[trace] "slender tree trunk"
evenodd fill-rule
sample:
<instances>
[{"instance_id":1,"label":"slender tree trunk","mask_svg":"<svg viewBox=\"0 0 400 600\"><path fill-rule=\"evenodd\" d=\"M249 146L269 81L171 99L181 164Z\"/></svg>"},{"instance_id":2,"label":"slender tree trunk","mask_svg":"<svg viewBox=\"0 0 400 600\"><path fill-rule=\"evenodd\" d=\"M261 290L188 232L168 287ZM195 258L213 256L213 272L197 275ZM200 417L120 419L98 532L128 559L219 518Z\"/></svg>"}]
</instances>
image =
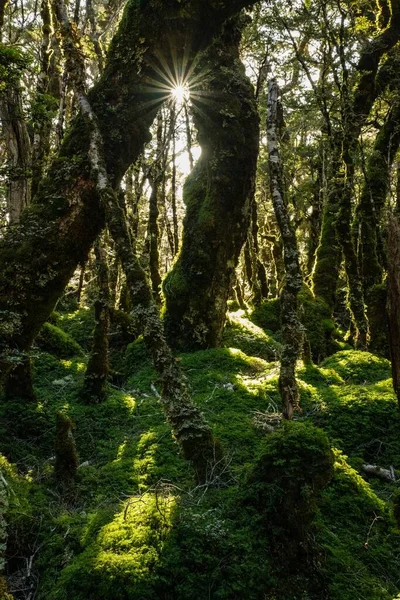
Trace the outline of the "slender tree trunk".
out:
<instances>
[{"instance_id":1,"label":"slender tree trunk","mask_svg":"<svg viewBox=\"0 0 400 600\"><path fill-rule=\"evenodd\" d=\"M302 281L296 237L291 223L284 192L282 168L279 151L279 133L280 127L279 116L283 112L279 109L278 88L277 82L273 79L269 82L268 91L267 130L270 186L273 205L283 244L285 269L285 282L281 297L282 335L284 344L281 359L279 382L279 388L283 405L283 417L290 420L299 402L299 392L295 376L296 362L301 354L303 338L302 326L298 314L297 297L302 285Z\"/></svg>"},{"instance_id":2,"label":"slender tree trunk","mask_svg":"<svg viewBox=\"0 0 400 600\"><path fill-rule=\"evenodd\" d=\"M110 325L110 300L109 273L106 254L104 246L105 242L105 236L100 236L97 240L94 246L94 250L96 258L96 266L98 289L98 297L94 305L95 311L95 324L93 344L85 375L84 384L82 392L82 396L88 404L93 404L103 402L107 394L107 381L109 373L108 341L108 337Z\"/></svg>"},{"instance_id":3,"label":"slender tree trunk","mask_svg":"<svg viewBox=\"0 0 400 600\"><path fill-rule=\"evenodd\" d=\"M158 114L157 131L157 136L156 159L150 171L148 178L152 189L149 202L149 213L147 234L148 246L150 276L154 298L157 304L161 304L161 281L159 259L159 241L160 235L158 223L159 215L159 193L160 181L162 177L160 166L164 162L162 154L163 139L163 127L162 114L160 110Z\"/></svg>"},{"instance_id":4,"label":"slender tree trunk","mask_svg":"<svg viewBox=\"0 0 400 600\"><path fill-rule=\"evenodd\" d=\"M49 0L42 0L41 8L42 28L41 61L41 67L39 75L36 95L34 103L34 117L35 121L32 150L32 198L37 193L39 185L46 167L50 150L50 138L52 130L52 121L57 112L60 99L62 86L59 61L61 61L59 41L54 33L54 29L52 9Z\"/></svg>"},{"instance_id":5,"label":"slender tree trunk","mask_svg":"<svg viewBox=\"0 0 400 600\"><path fill-rule=\"evenodd\" d=\"M26 350L50 314L78 264L85 260L89 250L104 225L104 211L100 208L97 186L88 167L89 132L85 121L80 114L73 124L36 197L33 208L25 212L20 226L0 241L0 375L8 372L14 363L13 358ZM126 7L124 16L110 47L104 75L89 94L92 107L97 116L104 143L107 170L112 184L117 186L128 167L136 161L149 137L149 128L165 95L156 88L149 86L148 81L163 82L158 65L160 55L174 69L170 47L187 47L187 59L190 66L201 49L207 46L220 30L225 20L244 6L252 4L252 0L233 0L216 4L210 0L191 2L184 14L180 4L170 2L161 8L157 1L130 0Z\"/></svg>"},{"instance_id":6,"label":"slender tree trunk","mask_svg":"<svg viewBox=\"0 0 400 600\"><path fill-rule=\"evenodd\" d=\"M389 338L391 359L393 387L397 397L400 406L400 267L400 218L398 213L391 217L388 228L388 301L387 305L389 326Z\"/></svg>"},{"instance_id":7,"label":"slender tree trunk","mask_svg":"<svg viewBox=\"0 0 400 600\"><path fill-rule=\"evenodd\" d=\"M177 203L177 184L176 179L177 175L176 158L176 106L174 102L171 107L170 115L172 132L172 166L171 189L171 206L172 210L173 232L173 238L174 246L173 253L174 257L178 253L179 247L179 231L178 226Z\"/></svg>"},{"instance_id":8,"label":"slender tree trunk","mask_svg":"<svg viewBox=\"0 0 400 600\"><path fill-rule=\"evenodd\" d=\"M382 282L383 268L379 259L379 232L382 210L385 204L389 189L390 179L390 171L400 143L400 100L398 100L391 109L387 118L376 138L373 151L367 163L366 180L362 190L358 211L358 221L360 225L360 259L364 288L366 295L373 286Z\"/></svg>"},{"instance_id":9,"label":"slender tree trunk","mask_svg":"<svg viewBox=\"0 0 400 600\"><path fill-rule=\"evenodd\" d=\"M0 93L0 117L5 137L5 142L8 161L8 175L7 208L10 225L16 225L20 220L22 211L30 203L31 195L31 145L23 110L21 93L18 84L10 83L6 87L5 91Z\"/></svg>"},{"instance_id":10,"label":"slender tree trunk","mask_svg":"<svg viewBox=\"0 0 400 600\"><path fill-rule=\"evenodd\" d=\"M187 210L184 222L183 240L179 257L164 283L166 306L165 325L168 341L175 348L191 350L217 346L220 342L225 319L227 302L240 252L248 231L251 207L250 200L253 187L258 149L258 117L253 90L240 63L238 49L240 33L235 22L229 22L223 35L199 62L198 73L208 73L208 77L198 78L199 91L192 92L193 113L195 124L198 130L202 154L185 184L183 195ZM204 94L210 94L211 102L203 102Z\"/></svg>"}]
</instances>

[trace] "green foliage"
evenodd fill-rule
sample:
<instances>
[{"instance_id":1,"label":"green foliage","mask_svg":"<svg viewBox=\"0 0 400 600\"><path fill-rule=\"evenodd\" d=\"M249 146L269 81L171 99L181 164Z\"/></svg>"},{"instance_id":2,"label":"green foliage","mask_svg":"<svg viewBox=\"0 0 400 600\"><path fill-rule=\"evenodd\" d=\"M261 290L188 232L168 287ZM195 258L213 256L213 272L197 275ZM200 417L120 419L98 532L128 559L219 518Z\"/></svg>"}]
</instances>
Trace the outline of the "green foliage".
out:
<instances>
[{"instance_id":1,"label":"green foliage","mask_svg":"<svg viewBox=\"0 0 400 600\"><path fill-rule=\"evenodd\" d=\"M36 339L36 343L41 350L49 353L59 358L64 359L80 356L83 356L83 351L80 345L67 333L58 327L50 323L45 323Z\"/></svg>"},{"instance_id":2,"label":"green foliage","mask_svg":"<svg viewBox=\"0 0 400 600\"><path fill-rule=\"evenodd\" d=\"M59 107L59 103L58 99L51 95L42 93L37 95L31 106L32 124L36 126L45 122L51 121L56 115Z\"/></svg>"},{"instance_id":3,"label":"green foliage","mask_svg":"<svg viewBox=\"0 0 400 600\"><path fill-rule=\"evenodd\" d=\"M27 56L23 54L19 48L13 47L0 43L0 93L4 91L8 85L17 85L21 76L22 71L28 67L30 60Z\"/></svg>"}]
</instances>

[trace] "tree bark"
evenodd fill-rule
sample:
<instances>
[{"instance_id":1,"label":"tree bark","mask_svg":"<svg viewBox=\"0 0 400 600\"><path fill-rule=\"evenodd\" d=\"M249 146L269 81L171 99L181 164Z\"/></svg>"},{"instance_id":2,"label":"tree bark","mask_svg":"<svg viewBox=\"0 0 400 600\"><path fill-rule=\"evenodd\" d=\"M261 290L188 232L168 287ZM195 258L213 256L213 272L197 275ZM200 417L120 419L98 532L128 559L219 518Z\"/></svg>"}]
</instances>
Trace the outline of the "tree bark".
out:
<instances>
[{"instance_id":1,"label":"tree bark","mask_svg":"<svg viewBox=\"0 0 400 600\"><path fill-rule=\"evenodd\" d=\"M97 118L86 96L83 75L85 71L82 56L75 45L74 31L69 24L66 10L62 0L58 0L57 8L64 33L64 48L68 57L67 67L74 80L74 86L80 105L83 116L89 127L90 133L90 141L88 157L95 184L106 216L106 220L124 270L132 304L134 321L141 327L145 344L152 356L154 366L160 377L163 387L160 400L168 420L186 459L192 462L198 483L219 479L226 469L221 446L214 438L211 430L198 408L193 404L189 395L185 379L165 339L163 328L147 277L137 258L128 227L124 209L120 203L120 196L111 187L108 176L104 156L104 144Z\"/></svg>"},{"instance_id":2,"label":"tree bark","mask_svg":"<svg viewBox=\"0 0 400 600\"><path fill-rule=\"evenodd\" d=\"M280 124L279 119L282 112L279 106L279 91L277 83L274 79L269 82L268 89L267 128L268 160L270 187L274 211L279 228L284 249L285 281L281 297L281 311L283 348L280 367L279 386L283 406L282 410L284 418L291 419L299 404L299 391L295 376L296 362L301 354L303 339L303 330L298 314L297 297L302 285L302 277L300 267L296 236L291 223L284 191L282 167L279 150L279 136Z\"/></svg>"},{"instance_id":3,"label":"tree bark","mask_svg":"<svg viewBox=\"0 0 400 600\"><path fill-rule=\"evenodd\" d=\"M23 209L30 204L31 196L31 144L23 110L21 92L17 83L10 82L0 96L0 117L5 137L5 142L8 161L8 175L7 208L10 225L15 225L19 222Z\"/></svg>"},{"instance_id":4,"label":"tree bark","mask_svg":"<svg viewBox=\"0 0 400 600\"><path fill-rule=\"evenodd\" d=\"M393 387L400 407L400 271L399 267L400 263L400 220L399 213L391 217L388 227L388 300L387 304L389 327L389 338L391 359Z\"/></svg>"},{"instance_id":5,"label":"tree bark","mask_svg":"<svg viewBox=\"0 0 400 600\"><path fill-rule=\"evenodd\" d=\"M80 114L75 121L38 192L33 205L23 215L21 225L0 242L0 375L9 371L13 363L10 359L26 350L50 314L78 264L83 262L104 224L104 212L100 206L98 193L87 158L89 146L89 133L84 119ZM174 69L170 47L187 48L188 66L220 30L225 20L244 6L252 4L254 0L240 0L220 2L193 0L182 9L181 5L170 0L161 8L157 0L131 0L126 8L117 33L112 42L104 75L89 94L93 109L97 116L104 143L107 170L113 186L117 186L127 168L135 162L149 138L149 128L166 94L160 86L165 85L158 66L160 56Z\"/></svg>"},{"instance_id":6,"label":"tree bark","mask_svg":"<svg viewBox=\"0 0 400 600\"><path fill-rule=\"evenodd\" d=\"M164 292L166 300L165 326L168 342L175 348L191 350L213 347L219 345L225 320L227 301L241 248L246 238L250 220L250 200L253 187L258 149L258 115L253 90L240 62L238 50L240 32L233 20L226 27L224 34L204 56L198 66L195 78L198 82L191 92L194 119L203 153L185 183L183 196L187 209L184 221L183 241L179 257L164 283Z\"/></svg>"},{"instance_id":7,"label":"tree bark","mask_svg":"<svg viewBox=\"0 0 400 600\"><path fill-rule=\"evenodd\" d=\"M341 89L343 97L343 119L341 131L331 135L330 143L333 157L329 185L330 191L324 213L320 241L316 255L316 262L313 275L313 288L315 295L323 299L332 310L335 302L337 282L340 268L342 251L345 259L346 273L349 281L350 295L349 300L358 330L360 345L365 348L368 324L365 316L362 287L355 250L350 236L351 199L353 191L354 158L360 133L380 89L378 85L381 73L385 72L385 63L379 68L382 57L394 47L400 37L400 0L392 0L391 5L391 18L386 28L382 31L363 48L357 67L360 77L354 92L350 94L348 87L348 75L345 64Z\"/></svg>"},{"instance_id":8,"label":"tree bark","mask_svg":"<svg viewBox=\"0 0 400 600\"><path fill-rule=\"evenodd\" d=\"M110 325L110 301L109 273L107 259L104 247L104 236L99 237L94 246L94 250L96 258L96 265L98 288L98 297L95 303L95 324L93 344L85 375L84 385L81 393L87 404L93 404L103 402L107 394L107 381L109 373L108 340L108 336Z\"/></svg>"}]
</instances>

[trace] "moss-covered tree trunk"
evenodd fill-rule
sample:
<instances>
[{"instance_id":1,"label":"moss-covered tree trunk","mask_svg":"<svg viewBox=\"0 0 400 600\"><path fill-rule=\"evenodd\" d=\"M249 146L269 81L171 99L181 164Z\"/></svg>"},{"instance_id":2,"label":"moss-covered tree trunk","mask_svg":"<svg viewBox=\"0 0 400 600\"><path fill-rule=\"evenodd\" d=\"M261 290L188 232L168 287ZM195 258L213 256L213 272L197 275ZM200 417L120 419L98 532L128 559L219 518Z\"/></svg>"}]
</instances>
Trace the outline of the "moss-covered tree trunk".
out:
<instances>
[{"instance_id":1,"label":"moss-covered tree trunk","mask_svg":"<svg viewBox=\"0 0 400 600\"><path fill-rule=\"evenodd\" d=\"M107 381L109 373L108 341L108 337L110 325L110 314L111 304L109 280L109 272L104 244L105 242L104 236L100 236L97 240L94 246L94 250L96 258L96 266L98 289L98 297L95 303L95 325L93 343L85 375L84 384L82 391L82 396L88 404L101 402L105 400L107 392Z\"/></svg>"},{"instance_id":2,"label":"moss-covered tree trunk","mask_svg":"<svg viewBox=\"0 0 400 600\"><path fill-rule=\"evenodd\" d=\"M297 297L302 285L302 277L299 262L299 256L295 232L291 223L284 191L283 178L283 172L279 150L279 133L281 125L279 121L282 112L279 108L279 91L277 83L274 79L269 82L268 89L267 126L268 160L270 188L274 210L283 243L285 272L285 282L281 297L281 310L283 349L281 358L279 382L279 387L283 406L282 410L284 418L291 419L299 401L299 392L295 374L296 362L301 354L303 338L303 329L298 314Z\"/></svg>"},{"instance_id":3,"label":"moss-covered tree trunk","mask_svg":"<svg viewBox=\"0 0 400 600\"><path fill-rule=\"evenodd\" d=\"M389 190L390 180L390 171L400 143L400 97L392 107L383 126L376 137L373 151L368 161L366 171L366 180L363 187L358 208L358 222L360 227L359 254L364 288L366 295L373 286L382 283L383 269L379 256L379 241L381 217Z\"/></svg>"},{"instance_id":4,"label":"moss-covered tree trunk","mask_svg":"<svg viewBox=\"0 0 400 600\"><path fill-rule=\"evenodd\" d=\"M8 182L7 197L7 210L10 225L15 225L19 222L23 209L30 204L31 197L31 144L26 121L25 121L21 90L17 82L9 82L0 94L0 117L4 134L7 157Z\"/></svg>"},{"instance_id":5,"label":"moss-covered tree trunk","mask_svg":"<svg viewBox=\"0 0 400 600\"><path fill-rule=\"evenodd\" d=\"M149 261L149 269L151 282L154 298L157 304L161 304L161 285L159 248L160 234L158 222L159 214L159 190L162 177L161 168L163 161L163 123L161 111L159 111L157 119L157 136L156 157L148 177L149 182L151 186L151 193L149 201L149 212L147 232L147 242Z\"/></svg>"},{"instance_id":6,"label":"moss-covered tree trunk","mask_svg":"<svg viewBox=\"0 0 400 600\"><path fill-rule=\"evenodd\" d=\"M15 358L26 350L50 314L77 266L84 261L90 248L104 225L104 214L99 203L99 196L88 161L89 137L88 126L80 114L73 124L32 205L23 215L20 226L8 234L0 243L0 375L9 371ZM205 47L220 30L225 20L244 6L252 4L253 0L230 0L216 3L210 0L192 0L184 5L171 0L160 5L159 0L130 0L126 8L117 33L111 44L104 74L89 95L104 140L105 156L108 174L113 185L117 185L128 167L135 162L149 136L149 129L158 107L166 96L165 87L168 77L167 71L164 80L160 74L163 60L174 70L170 47L187 48L185 57L190 66L201 49Z\"/></svg>"},{"instance_id":7,"label":"moss-covered tree trunk","mask_svg":"<svg viewBox=\"0 0 400 600\"><path fill-rule=\"evenodd\" d=\"M388 297L387 304L389 328L389 338L391 359L393 388L397 396L400 408L400 216L397 214L391 217L388 228Z\"/></svg>"},{"instance_id":8,"label":"moss-covered tree trunk","mask_svg":"<svg viewBox=\"0 0 400 600\"><path fill-rule=\"evenodd\" d=\"M54 31L54 20L53 9L49 0L42 0L41 5L42 31L42 40L40 52L40 71L38 75L38 83L33 105L33 115L35 120L32 149L32 197L36 194L46 166L50 149L50 140L53 124L53 120L58 110L62 87L61 76L61 50L59 46L59 40Z\"/></svg>"},{"instance_id":9,"label":"moss-covered tree trunk","mask_svg":"<svg viewBox=\"0 0 400 600\"><path fill-rule=\"evenodd\" d=\"M195 470L197 481L203 483L218 480L225 470L226 465L220 444L214 438L211 430L198 408L193 404L189 395L185 379L165 339L164 331L157 307L153 299L151 287L145 272L140 265L129 230L124 209L121 203L121 196L112 189L107 173L104 155L104 143L97 118L85 93L84 75L85 67L75 37L75 31L69 23L66 9L63 0L57 0L57 9L64 37L64 46L67 57L67 67L70 73L83 116L90 132L88 159L105 217L126 277L126 282L133 307L134 320L142 330L145 343L152 356L154 366L160 377L163 387L161 397L161 403L176 439L180 446L186 459L191 461Z\"/></svg>"},{"instance_id":10,"label":"moss-covered tree trunk","mask_svg":"<svg viewBox=\"0 0 400 600\"><path fill-rule=\"evenodd\" d=\"M331 166L331 174L328 184L330 190L324 212L320 243L317 250L313 279L313 287L315 295L321 298L333 309L336 295L336 287L339 274L342 252L345 260L346 272L349 282L349 302L358 330L360 347L365 347L368 325L364 310L363 293L357 258L350 233L351 221L351 204L353 188L354 161L360 133L380 89L377 83L381 71L385 69L385 63L380 67L382 57L393 48L400 38L400 0L392 0L390 7L390 18L384 29L363 48L357 67L359 74L358 82L353 92L349 88L349 80L345 60L343 64L343 80L341 86L343 119L340 130L332 135L330 140L332 157Z\"/></svg>"},{"instance_id":11,"label":"moss-covered tree trunk","mask_svg":"<svg viewBox=\"0 0 400 600\"><path fill-rule=\"evenodd\" d=\"M224 34L204 55L197 66L195 77L196 82L191 93L193 117L197 128L202 154L185 184L183 195L186 206L182 246L179 258L163 284L166 303L165 327L168 341L175 348L190 350L218 346L225 320L227 301L241 248L246 238L250 220L250 200L253 187L258 149L258 119L253 90L239 59L238 47L240 39L240 30L236 20L227 24Z\"/></svg>"}]
</instances>

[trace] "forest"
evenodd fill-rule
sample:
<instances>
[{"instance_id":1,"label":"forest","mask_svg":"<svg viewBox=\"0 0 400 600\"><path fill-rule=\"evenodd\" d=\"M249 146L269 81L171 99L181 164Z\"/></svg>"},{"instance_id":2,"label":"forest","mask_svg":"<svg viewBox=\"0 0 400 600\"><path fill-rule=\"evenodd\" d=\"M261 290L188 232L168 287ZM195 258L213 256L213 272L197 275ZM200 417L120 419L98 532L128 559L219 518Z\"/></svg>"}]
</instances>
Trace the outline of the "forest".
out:
<instances>
[{"instance_id":1,"label":"forest","mask_svg":"<svg viewBox=\"0 0 400 600\"><path fill-rule=\"evenodd\" d=\"M0 0L0 600L400 600L400 0Z\"/></svg>"}]
</instances>

